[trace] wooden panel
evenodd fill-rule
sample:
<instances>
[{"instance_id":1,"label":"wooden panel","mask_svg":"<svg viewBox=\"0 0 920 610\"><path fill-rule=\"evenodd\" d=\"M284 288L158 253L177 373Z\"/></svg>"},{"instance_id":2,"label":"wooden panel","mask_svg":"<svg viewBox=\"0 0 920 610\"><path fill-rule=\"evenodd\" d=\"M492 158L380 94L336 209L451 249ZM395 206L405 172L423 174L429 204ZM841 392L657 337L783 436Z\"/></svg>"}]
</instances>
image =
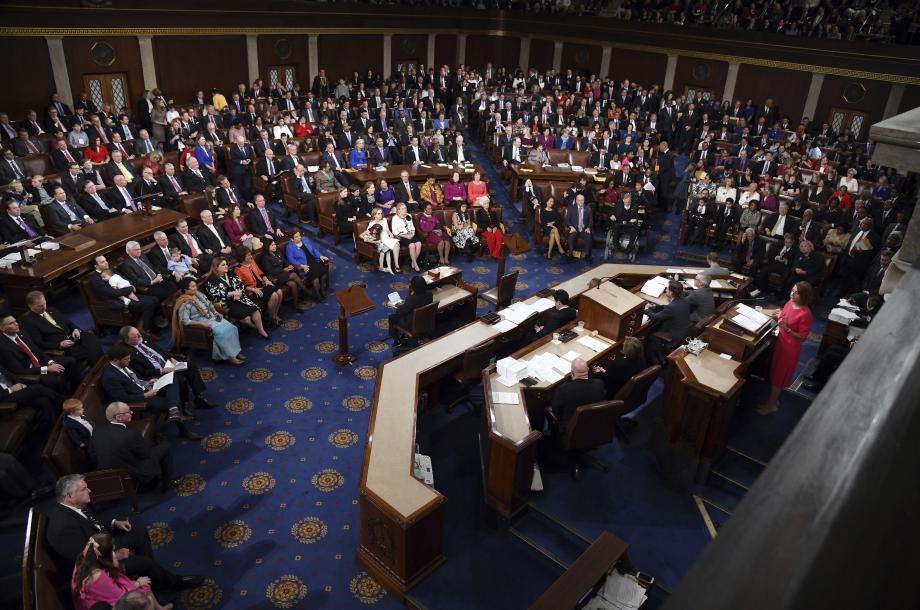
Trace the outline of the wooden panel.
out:
<instances>
[{"instance_id":1,"label":"wooden panel","mask_svg":"<svg viewBox=\"0 0 920 610\"><path fill-rule=\"evenodd\" d=\"M413 62L417 65L427 63L427 57L428 39L427 35L412 35L394 34L392 38L391 49L391 55L394 71L397 63Z\"/></svg>"},{"instance_id":2,"label":"wooden panel","mask_svg":"<svg viewBox=\"0 0 920 610\"><path fill-rule=\"evenodd\" d=\"M760 103L771 97L779 110L780 116L789 116L792 122L796 124L800 121L809 89L811 77L811 73L742 64L740 67L734 97L744 102L748 99L752 99L756 103Z\"/></svg>"},{"instance_id":3,"label":"wooden panel","mask_svg":"<svg viewBox=\"0 0 920 610\"><path fill-rule=\"evenodd\" d=\"M33 108L41 117L47 108L50 94L55 91L55 86L47 44L43 37L1 37L0 42L0 56L5 58L3 73L5 82L10 84L19 83L29 86L5 86L0 89L0 109L9 114L11 121L15 122L25 118L26 113ZM79 93L79 88L72 91L76 97Z\"/></svg>"},{"instance_id":4,"label":"wooden panel","mask_svg":"<svg viewBox=\"0 0 920 610\"><path fill-rule=\"evenodd\" d=\"M602 53L602 49L599 45L577 44L567 42L563 44L561 66L563 73L568 69L572 69L576 74L593 73L599 73Z\"/></svg>"},{"instance_id":5,"label":"wooden panel","mask_svg":"<svg viewBox=\"0 0 920 610\"><path fill-rule=\"evenodd\" d=\"M495 68L502 67L512 69L518 66L520 55L520 38L513 36L493 36L469 35L466 42L466 64L475 68L481 69L485 67L487 63L491 63Z\"/></svg>"},{"instance_id":6,"label":"wooden panel","mask_svg":"<svg viewBox=\"0 0 920 610\"><path fill-rule=\"evenodd\" d=\"M335 82L341 77L351 81L353 72L358 72L363 80L368 68L377 73L382 72L382 59L383 37L379 35L319 35L318 40L319 68L326 70L326 74Z\"/></svg>"},{"instance_id":7,"label":"wooden panel","mask_svg":"<svg viewBox=\"0 0 920 610\"><path fill-rule=\"evenodd\" d=\"M667 64L667 55L626 49L613 48L610 67L610 76L619 82L625 79L637 82L648 88L656 84L661 87L664 80Z\"/></svg>"},{"instance_id":8,"label":"wooden panel","mask_svg":"<svg viewBox=\"0 0 920 610\"><path fill-rule=\"evenodd\" d=\"M860 80L837 76L827 75L824 80L816 108L814 121L820 124L828 120L832 108L864 112L868 113L868 124L870 125L881 120L891 87L890 83L878 81ZM844 98L844 91L850 84L860 84L866 89L865 94L860 101L853 103L847 102Z\"/></svg>"},{"instance_id":9,"label":"wooden panel","mask_svg":"<svg viewBox=\"0 0 920 610\"><path fill-rule=\"evenodd\" d=\"M445 64L452 66L457 65L457 36L453 34L436 34L435 55L435 69Z\"/></svg>"},{"instance_id":10,"label":"wooden panel","mask_svg":"<svg viewBox=\"0 0 920 610\"><path fill-rule=\"evenodd\" d=\"M246 44L245 36L216 36L204 38L196 37L171 36L153 38L153 48L156 65L158 87L180 104L192 99L198 90L203 90L207 97L213 87L228 95L236 90L238 83L249 83Z\"/></svg>"},{"instance_id":11,"label":"wooden panel","mask_svg":"<svg viewBox=\"0 0 920 610\"><path fill-rule=\"evenodd\" d=\"M281 65L292 65L296 67L297 82L301 84L302 89L308 89L311 85L309 69L308 35L260 35L257 40L259 65L259 77L265 81L266 87L270 86L270 81L268 77L268 66ZM283 55L285 40L290 50L287 58Z\"/></svg>"},{"instance_id":12,"label":"wooden panel","mask_svg":"<svg viewBox=\"0 0 920 610\"><path fill-rule=\"evenodd\" d=\"M529 57L530 63L529 67L533 67L542 72L553 68L554 42L548 39L541 39L533 38L530 44L530 53Z\"/></svg>"},{"instance_id":13,"label":"wooden panel","mask_svg":"<svg viewBox=\"0 0 920 610\"><path fill-rule=\"evenodd\" d=\"M72 91L75 98L79 98L81 92L84 88L83 74L127 73L130 98L126 101L131 113L144 90L144 85L137 37L128 36L120 37L111 37L68 37L63 39L63 44ZM101 66L94 61L91 54L92 47L98 42L103 42L111 46L114 51L114 60L109 66Z\"/></svg>"},{"instance_id":14,"label":"wooden panel","mask_svg":"<svg viewBox=\"0 0 920 610\"><path fill-rule=\"evenodd\" d=\"M686 57L679 57L676 68L673 90L676 96L682 95L686 87L699 87L712 90L716 99L722 99L728 66L727 62L704 60Z\"/></svg>"},{"instance_id":15,"label":"wooden panel","mask_svg":"<svg viewBox=\"0 0 920 610\"><path fill-rule=\"evenodd\" d=\"M898 113L902 113L915 108L920 107L920 86L907 86L902 99Z\"/></svg>"}]
</instances>

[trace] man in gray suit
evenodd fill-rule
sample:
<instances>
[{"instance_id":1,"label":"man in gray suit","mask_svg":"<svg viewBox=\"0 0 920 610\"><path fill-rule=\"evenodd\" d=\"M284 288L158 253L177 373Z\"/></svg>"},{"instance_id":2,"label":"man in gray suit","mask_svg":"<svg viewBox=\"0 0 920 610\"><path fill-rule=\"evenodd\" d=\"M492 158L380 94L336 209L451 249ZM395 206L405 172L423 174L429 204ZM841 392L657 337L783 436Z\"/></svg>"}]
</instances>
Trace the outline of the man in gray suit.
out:
<instances>
[{"instance_id":1,"label":"man in gray suit","mask_svg":"<svg viewBox=\"0 0 920 610\"><path fill-rule=\"evenodd\" d=\"M712 314L715 308L714 296L710 284L710 280L708 276L699 275L694 281L695 289L690 292L686 299L690 306L690 323L694 324Z\"/></svg>"}]
</instances>

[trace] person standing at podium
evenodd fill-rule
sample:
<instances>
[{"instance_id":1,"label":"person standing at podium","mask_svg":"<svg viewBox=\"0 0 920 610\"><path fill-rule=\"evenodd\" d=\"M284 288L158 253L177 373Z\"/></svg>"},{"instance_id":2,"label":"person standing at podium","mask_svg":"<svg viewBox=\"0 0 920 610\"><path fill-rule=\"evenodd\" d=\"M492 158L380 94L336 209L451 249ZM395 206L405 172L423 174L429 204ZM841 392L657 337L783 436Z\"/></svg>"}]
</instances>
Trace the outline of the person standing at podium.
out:
<instances>
[{"instance_id":1,"label":"person standing at podium","mask_svg":"<svg viewBox=\"0 0 920 610\"><path fill-rule=\"evenodd\" d=\"M778 335L774 345L770 373L771 393L766 403L757 408L757 412L762 415L772 414L778 410L780 393L790 383L801 354L802 346L808 337L813 318L809 306L812 294L812 287L808 282L800 281L793 286L790 292L790 299L781 310L772 315L778 322Z\"/></svg>"},{"instance_id":2,"label":"person standing at podium","mask_svg":"<svg viewBox=\"0 0 920 610\"><path fill-rule=\"evenodd\" d=\"M397 307L396 311L388 316L389 335L394 341L394 348L403 345L396 326L409 327L413 312L417 309L433 302L433 295L428 289L427 283L423 277L417 275L412 277L409 283L409 296Z\"/></svg>"}]
</instances>

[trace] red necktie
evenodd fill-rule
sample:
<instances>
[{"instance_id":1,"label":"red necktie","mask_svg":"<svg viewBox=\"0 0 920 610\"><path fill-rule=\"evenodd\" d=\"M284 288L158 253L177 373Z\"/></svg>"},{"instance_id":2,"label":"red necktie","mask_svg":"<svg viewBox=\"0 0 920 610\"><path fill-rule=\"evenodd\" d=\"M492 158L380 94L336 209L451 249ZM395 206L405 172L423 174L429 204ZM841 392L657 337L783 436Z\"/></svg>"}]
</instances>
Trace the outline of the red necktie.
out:
<instances>
[{"instance_id":1,"label":"red necktie","mask_svg":"<svg viewBox=\"0 0 920 610\"><path fill-rule=\"evenodd\" d=\"M67 149L63 150L65 156L70 163L74 163L74 159L73 158Z\"/></svg>"},{"instance_id":2,"label":"red necktie","mask_svg":"<svg viewBox=\"0 0 920 610\"><path fill-rule=\"evenodd\" d=\"M199 253L190 234L186 234L186 239L189 246L192 257L198 257Z\"/></svg>"},{"instance_id":3,"label":"red necktie","mask_svg":"<svg viewBox=\"0 0 920 610\"><path fill-rule=\"evenodd\" d=\"M104 144L108 144L108 142L104 129L100 127L98 130L99 136Z\"/></svg>"},{"instance_id":4,"label":"red necktie","mask_svg":"<svg viewBox=\"0 0 920 610\"><path fill-rule=\"evenodd\" d=\"M28 356L30 360L33 367L39 369L41 368L41 364L34 354L18 335L16 334L15 341L23 352Z\"/></svg>"},{"instance_id":5,"label":"red necktie","mask_svg":"<svg viewBox=\"0 0 920 610\"><path fill-rule=\"evenodd\" d=\"M33 145L29 139L26 139L26 143L28 148L31 153L36 154L38 153L38 149Z\"/></svg>"}]
</instances>

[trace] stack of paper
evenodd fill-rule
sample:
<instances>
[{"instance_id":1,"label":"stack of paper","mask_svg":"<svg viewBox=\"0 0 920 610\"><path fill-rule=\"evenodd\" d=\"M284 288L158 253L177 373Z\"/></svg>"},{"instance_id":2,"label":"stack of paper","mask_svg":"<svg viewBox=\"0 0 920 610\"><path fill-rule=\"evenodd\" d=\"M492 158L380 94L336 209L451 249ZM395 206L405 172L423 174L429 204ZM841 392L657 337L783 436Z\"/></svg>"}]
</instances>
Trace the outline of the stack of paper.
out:
<instances>
[{"instance_id":1,"label":"stack of paper","mask_svg":"<svg viewBox=\"0 0 920 610\"><path fill-rule=\"evenodd\" d=\"M509 320L504 319L492 326L497 331L501 333L505 333L517 327L517 325Z\"/></svg>"},{"instance_id":2,"label":"stack of paper","mask_svg":"<svg viewBox=\"0 0 920 610\"><path fill-rule=\"evenodd\" d=\"M569 362L571 362L580 356L580 355L577 351L571 350L561 356L561 358Z\"/></svg>"},{"instance_id":3,"label":"stack of paper","mask_svg":"<svg viewBox=\"0 0 920 610\"><path fill-rule=\"evenodd\" d=\"M402 302L402 300L398 292L393 292L388 294L388 299L387 304L392 307L396 306Z\"/></svg>"},{"instance_id":4,"label":"stack of paper","mask_svg":"<svg viewBox=\"0 0 920 610\"><path fill-rule=\"evenodd\" d=\"M60 248L60 244L55 241L45 241L39 244L39 248L42 250L57 250ZM159 209L155 205L154 208Z\"/></svg>"},{"instance_id":5,"label":"stack of paper","mask_svg":"<svg viewBox=\"0 0 920 610\"><path fill-rule=\"evenodd\" d=\"M626 576L614 571L606 580L598 595L612 605L611 607L621 610L637 610L645 601L647 597L645 588L640 585L634 577Z\"/></svg>"},{"instance_id":6,"label":"stack of paper","mask_svg":"<svg viewBox=\"0 0 920 610\"><path fill-rule=\"evenodd\" d=\"M575 340L579 343L583 345L589 349L595 352L600 352L607 348L608 344L594 337L588 336L583 336Z\"/></svg>"},{"instance_id":7,"label":"stack of paper","mask_svg":"<svg viewBox=\"0 0 920 610\"><path fill-rule=\"evenodd\" d=\"M542 312L550 309L555 306L554 300L544 297L537 300L530 304L530 307L538 312Z\"/></svg>"},{"instance_id":8,"label":"stack of paper","mask_svg":"<svg viewBox=\"0 0 920 610\"><path fill-rule=\"evenodd\" d=\"M842 324L849 325L854 320L860 316L857 313L841 307L837 307L832 309L828 317L829 320Z\"/></svg>"},{"instance_id":9,"label":"stack of paper","mask_svg":"<svg viewBox=\"0 0 920 610\"><path fill-rule=\"evenodd\" d=\"M518 395L514 392L498 392L492 391L492 403L507 404L514 405L519 404Z\"/></svg>"},{"instance_id":10,"label":"stack of paper","mask_svg":"<svg viewBox=\"0 0 920 610\"><path fill-rule=\"evenodd\" d=\"M527 364L511 357L507 357L497 361L496 366L499 377L499 382L506 386L512 386L522 379L527 376Z\"/></svg>"},{"instance_id":11,"label":"stack of paper","mask_svg":"<svg viewBox=\"0 0 920 610\"><path fill-rule=\"evenodd\" d=\"M522 302L517 302L499 312L499 314L503 319L508 320L516 324L520 324L535 312L537 311L530 306Z\"/></svg>"},{"instance_id":12,"label":"stack of paper","mask_svg":"<svg viewBox=\"0 0 920 610\"><path fill-rule=\"evenodd\" d=\"M682 274L683 273L683 269L679 268L669 268L665 270L668 275L678 274Z\"/></svg>"},{"instance_id":13,"label":"stack of paper","mask_svg":"<svg viewBox=\"0 0 920 610\"><path fill-rule=\"evenodd\" d=\"M750 319L762 326L770 321L771 318L765 314L745 304L742 303L737 305L736 312Z\"/></svg>"},{"instance_id":14,"label":"stack of paper","mask_svg":"<svg viewBox=\"0 0 920 610\"><path fill-rule=\"evenodd\" d=\"M414 463L414 476L419 479L423 480L425 484L431 486L434 482L433 477L432 462L430 456L426 456L421 454L416 453Z\"/></svg>"},{"instance_id":15,"label":"stack of paper","mask_svg":"<svg viewBox=\"0 0 920 610\"><path fill-rule=\"evenodd\" d=\"M858 311L859 307L855 304L851 302L846 299L840 298L836 307L846 309L852 311Z\"/></svg>"},{"instance_id":16,"label":"stack of paper","mask_svg":"<svg viewBox=\"0 0 920 610\"><path fill-rule=\"evenodd\" d=\"M642 293L654 298L657 298L661 296L667 288L669 280L665 277L660 276L656 276L645 282L641 290Z\"/></svg>"}]
</instances>

